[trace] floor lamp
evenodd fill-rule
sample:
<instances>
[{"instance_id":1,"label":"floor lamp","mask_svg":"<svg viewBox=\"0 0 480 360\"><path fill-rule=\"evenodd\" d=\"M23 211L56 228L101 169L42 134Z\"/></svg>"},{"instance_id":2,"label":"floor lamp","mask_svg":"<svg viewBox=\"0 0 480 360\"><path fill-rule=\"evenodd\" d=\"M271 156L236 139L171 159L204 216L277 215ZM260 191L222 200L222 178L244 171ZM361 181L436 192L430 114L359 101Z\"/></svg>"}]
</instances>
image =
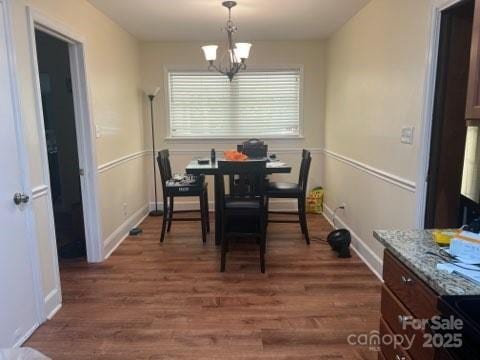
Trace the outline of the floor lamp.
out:
<instances>
[{"instance_id":1,"label":"floor lamp","mask_svg":"<svg viewBox=\"0 0 480 360\"><path fill-rule=\"evenodd\" d=\"M154 187L154 201L155 209L149 212L149 216L156 217L163 215L163 211L158 209L157 188L156 164L156 160L155 137L154 117L153 106L153 102L160 89L161 88L156 88L152 91L147 92L148 99L150 100L151 124L152 146L152 156Z\"/></svg>"}]
</instances>

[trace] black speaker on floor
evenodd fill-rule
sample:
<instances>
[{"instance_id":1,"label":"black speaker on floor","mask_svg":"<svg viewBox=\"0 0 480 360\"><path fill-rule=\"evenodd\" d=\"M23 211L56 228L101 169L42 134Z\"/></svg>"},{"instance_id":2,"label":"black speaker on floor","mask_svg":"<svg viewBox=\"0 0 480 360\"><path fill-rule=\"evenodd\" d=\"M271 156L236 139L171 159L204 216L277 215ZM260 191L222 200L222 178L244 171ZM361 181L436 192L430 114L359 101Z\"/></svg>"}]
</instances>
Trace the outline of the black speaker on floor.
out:
<instances>
[{"instance_id":1,"label":"black speaker on floor","mask_svg":"<svg viewBox=\"0 0 480 360\"><path fill-rule=\"evenodd\" d=\"M351 235L349 231L345 229L339 229L333 231L328 235L327 240L331 247L334 251L338 252L338 258L347 258L351 257L349 248L351 241Z\"/></svg>"}]
</instances>

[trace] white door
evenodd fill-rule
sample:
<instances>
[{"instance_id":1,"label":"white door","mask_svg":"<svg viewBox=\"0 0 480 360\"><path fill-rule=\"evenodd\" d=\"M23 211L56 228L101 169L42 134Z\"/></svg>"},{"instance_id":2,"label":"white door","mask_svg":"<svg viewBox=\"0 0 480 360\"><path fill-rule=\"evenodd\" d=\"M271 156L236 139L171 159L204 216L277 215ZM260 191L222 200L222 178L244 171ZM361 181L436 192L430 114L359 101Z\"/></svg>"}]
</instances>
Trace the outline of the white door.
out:
<instances>
[{"instance_id":1,"label":"white door","mask_svg":"<svg viewBox=\"0 0 480 360\"><path fill-rule=\"evenodd\" d=\"M22 170L19 157L19 149L17 139L18 133L14 117L10 75L6 41L6 19L7 13L4 2L0 0L0 348L12 347L22 341L37 324L37 314L33 276L27 233L26 207L30 206L25 198L18 206L14 202L14 193L24 193L22 187Z\"/></svg>"}]
</instances>

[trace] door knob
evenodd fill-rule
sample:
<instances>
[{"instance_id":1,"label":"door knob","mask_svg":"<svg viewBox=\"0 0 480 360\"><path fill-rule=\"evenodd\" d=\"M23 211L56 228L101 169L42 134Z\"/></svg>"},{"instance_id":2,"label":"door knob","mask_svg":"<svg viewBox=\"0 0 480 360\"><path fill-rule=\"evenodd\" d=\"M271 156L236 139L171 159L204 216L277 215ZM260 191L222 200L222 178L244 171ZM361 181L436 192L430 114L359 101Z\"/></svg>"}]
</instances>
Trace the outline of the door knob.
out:
<instances>
[{"instance_id":1,"label":"door knob","mask_svg":"<svg viewBox=\"0 0 480 360\"><path fill-rule=\"evenodd\" d=\"M16 205L19 205L23 203L28 203L29 200L29 196L25 194L21 193L15 193L13 199L13 200Z\"/></svg>"}]
</instances>

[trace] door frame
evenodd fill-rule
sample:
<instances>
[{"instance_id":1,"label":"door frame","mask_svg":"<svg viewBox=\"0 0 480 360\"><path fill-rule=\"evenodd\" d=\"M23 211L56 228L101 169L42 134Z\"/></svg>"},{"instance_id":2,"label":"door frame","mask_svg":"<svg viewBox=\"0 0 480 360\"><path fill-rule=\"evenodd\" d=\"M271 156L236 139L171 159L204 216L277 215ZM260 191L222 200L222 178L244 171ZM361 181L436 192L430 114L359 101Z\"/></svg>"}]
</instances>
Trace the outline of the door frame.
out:
<instances>
[{"instance_id":1,"label":"door frame","mask_svg":"<svg viewBox=\"0 0 480 360\"><path fill-rule=\"evenodd\" d=\"M424 100L420 140L419 167L417 172L416 201L415 224L417 228L422 229L425 227L425 216L428 186L428 176L430 157L430 149L432 133L433 117L438 60L439 45L440 39L440 30L442 11L464 0L433 0L431 6L429 42L427 53L427 58L426 77L424 89Z\"/></svg>"},{"instance_id":2,"label":"door frame","mask_svg":"<svg viewBox=\"0 0 480 360\"><path fill-rule=\"evenodd\" d=\"M23 193L31 195L31 184L30 180L28 148L25 139L25 130L21 108L20 95L18 84L18 73L16 68L15 51L12 28L10 0L0 0L0 6L3 6L4 12L3 22L7 52L7 59L9 75L9 79L10 95L12 102L19 161L21 169L21 184ZM46 317L45 311L44 294L42 282L40 259L40 252L36 230L36 223L34 211L31 200L24 208L27 231L26 230L29 252L28 257L29 257L32 270L33 282L35 298L36 314L35 324L31 330L24 336L18 340L14 347L20 347L43 321Z\"/></svg>"},{"instance_id":3,"label":"door frame","mask_svg":"<svg viewBox=\"0 0 480 360\"><path fill-rule=\"evenodd\" d=\"M85 39L80 35L75 33L67 26L31 7L27 7L27 18L29 30L29 42L33 75L36 109L37 128L40 139L43 179L49 190L48 195L49 208L48 215L53 239L55 239L53 206L51 197L50 180L42 103L35 36L35 30L39 30L68 43L72 81L72 89L74 101L75 124L77 136L79 167L84 170L84 174L81 178L82 201L87 255L87 261L91 263L104 261L104 250L100 217L100 210L98 192L98 176L97 172L95 128L91 112L85 55ZM57 259L56 253L53 258Z\"/></svg>"}]
</instances>

